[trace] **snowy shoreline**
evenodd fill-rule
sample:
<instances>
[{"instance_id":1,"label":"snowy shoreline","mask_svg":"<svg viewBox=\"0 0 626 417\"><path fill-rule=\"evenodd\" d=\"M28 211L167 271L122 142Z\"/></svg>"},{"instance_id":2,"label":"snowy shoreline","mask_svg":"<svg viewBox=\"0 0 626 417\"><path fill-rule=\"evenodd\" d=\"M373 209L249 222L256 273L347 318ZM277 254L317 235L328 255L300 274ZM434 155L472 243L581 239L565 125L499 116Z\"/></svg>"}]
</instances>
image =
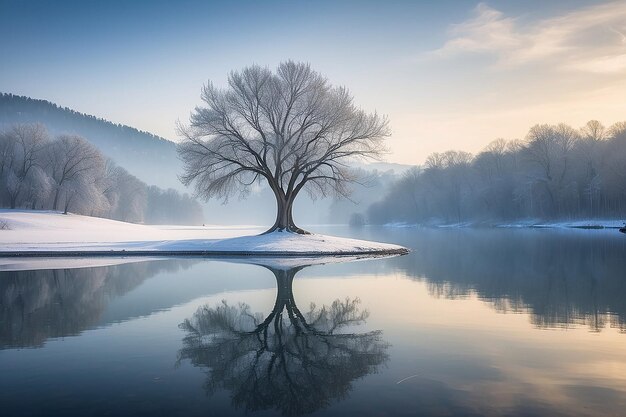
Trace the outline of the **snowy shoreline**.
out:
<instances>
[{"instance_id":1,"label":"snowy shoreline","mask_svg":"<svg viewBox=\"0 0 626 417\"><path fill-rule=\"evenodd\" d=\"M377 255L394 255L408 253L407 249L397 245L336 237L316 234L302 235L286 232L276 232L260 235L261 228L231 227L151 226L126 223L113 220L47 211L11 210L0 210L0 220L8 225L8 230L0 230L0 257L9 257L143 256L228 256L283 257Z\"/></svg>"},{"instance_id":2,"label":"snowy shoreline","mask_svg":"<svg viewBox=\"0 0 626 417\"><path fill-rule=\"evenodd\" d=\"M566 221L560 221L548 222L530 219L528 220L507 223L485 222L467 222L442 224L433 224L389 223L382 225L383 227L398 228L418 228L422 227L431 228L511 228L513 229L518 228L564 229L618 229L624 226L625 220L607 219L589 219Z\"/></svg>"}]
</instances>

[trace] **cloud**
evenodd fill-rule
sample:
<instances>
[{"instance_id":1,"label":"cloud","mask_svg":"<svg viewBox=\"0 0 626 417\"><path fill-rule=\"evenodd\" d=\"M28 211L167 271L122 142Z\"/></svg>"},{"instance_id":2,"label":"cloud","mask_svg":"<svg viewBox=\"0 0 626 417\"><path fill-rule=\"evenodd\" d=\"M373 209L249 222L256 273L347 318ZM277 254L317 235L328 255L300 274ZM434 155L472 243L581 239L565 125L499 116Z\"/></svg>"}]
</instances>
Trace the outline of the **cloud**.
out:
<instances>
[{"instance_id":1,"label":"cloud","mask_svg":"<svg viewBox=\"0 0 626 417\"><path fill-rule=\"evenodd\" d=\"M508 16L484 3L480 3L474 10L471 18L459 24L452 25L449 30L449 38L441 48L430 52L431 57L450 58L465 54L487 54L496 57L496 67L504 68L539 63L551 63L556 69L594 73L614 73L626 71L626 1L614 1L608 3L582 8L554 17L542 19L531 23L524 23L518 18Z\"/></svg>"},{"instance_id":2,"label":"cloud","mask_svg":"<svg viewBox=\"0 0 626 417\"><path fill-rule=\"evenodd\" d=\"M462 23L450 25L449 34L452 38L446 42L441 49L433 51L433 54L443 57L451 56L463 53L503 51L514 48L519 48L523 41L516 31L516 21L512 18L505 17L503 13L488 6L484 3L480 3L474 10L474 17Z\"/></svg>"},{"instance_id":3,"label":"cloud","mask_svg":"<svg viewBox=\"0 0 626 417\"><path fill-rule=\"evenodd\" d=\"M574 61L563 68L600 74L613 74L626 72L626 53L619 55L613 55L598 57L591 59L585 59L578 61Z\"/></svg>"}]
</instances>

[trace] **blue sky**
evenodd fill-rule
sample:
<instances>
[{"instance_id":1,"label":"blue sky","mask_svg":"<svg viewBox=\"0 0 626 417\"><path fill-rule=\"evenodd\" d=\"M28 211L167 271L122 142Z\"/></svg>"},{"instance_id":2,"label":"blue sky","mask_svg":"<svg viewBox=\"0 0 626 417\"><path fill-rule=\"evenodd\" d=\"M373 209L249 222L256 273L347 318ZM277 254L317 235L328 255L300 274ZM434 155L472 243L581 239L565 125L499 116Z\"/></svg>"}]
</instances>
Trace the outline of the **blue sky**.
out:
<instances>
[{"instance_id":1,"label":"blue sky","mask_svg":"<svg viewBox=\"0 0 626 417\"><path fill-rule=\"evenodd\" d=\"M389 161L420 164L430 152L457 149L475 152L497 137L522 138L531 124L565 122L578 126L593 118L609 124L626 118L626 2L620 1L449 1L341 1L173 2L147 1L0 1L0 91L46 99L77 110L147 130L175 140L175 121L184 120L199 101L200 88L209 79L218 84L224 84L228 71L254 63L273 67L284 59L308 61L334 83L349 87L361 107L389 115L393 131Z\"/></svg>"}]
</instances>

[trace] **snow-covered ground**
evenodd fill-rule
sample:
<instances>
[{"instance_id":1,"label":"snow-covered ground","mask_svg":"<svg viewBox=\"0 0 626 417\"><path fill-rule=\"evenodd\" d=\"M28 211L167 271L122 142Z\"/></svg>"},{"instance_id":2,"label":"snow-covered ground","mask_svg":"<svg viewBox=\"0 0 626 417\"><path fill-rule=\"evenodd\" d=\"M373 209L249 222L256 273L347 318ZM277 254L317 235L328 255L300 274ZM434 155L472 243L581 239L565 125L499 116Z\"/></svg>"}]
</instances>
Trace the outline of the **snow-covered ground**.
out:
<instances>
[{"instance_id":1,"label":"snow-covered ground","mask_svg":"<svg viewBox=\"0 0 626 417\"><path fill-rule=\"evenodd\" d=\"M259 235L263 230L259 227L197 226L154 226L133 224L106 219L70 214L66 215L52 211L0 210L0 222L8 225L8 230L0 230L0 252L23 255L61 252L69 254L93 253L98 254L130 254L145 253L157 255L161 253L176 254L198 253L215 254L315 256L320 255L344 255L374 253L404 253L406 249L396 245L314 234L304 235L282 232Z\"/></svg>"}]
</instances>

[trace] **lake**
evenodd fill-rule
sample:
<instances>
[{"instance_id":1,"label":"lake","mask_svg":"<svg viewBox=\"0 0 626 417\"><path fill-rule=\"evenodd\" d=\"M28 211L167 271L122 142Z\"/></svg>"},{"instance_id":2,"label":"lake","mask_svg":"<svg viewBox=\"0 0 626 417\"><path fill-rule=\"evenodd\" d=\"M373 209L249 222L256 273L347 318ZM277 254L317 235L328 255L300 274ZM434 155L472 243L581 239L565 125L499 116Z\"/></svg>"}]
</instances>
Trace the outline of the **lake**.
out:
<instances>
[{"instance_id":1,"label":"lake","mask_svg":"<svg viewBox=\"0 0 626 417\"><path fill-rule=\"evenodd\" d=\"M39 262L27 267L36 269L0 272L0 413L4 416L94 416L107 415L186 416L205 415L432 416L598 416L623 415L626 405L626 237L614 230L593 230L362 228L312 228L328 234L397 243L412 249L407 256L317 264L315 259L204 259L198 258L108 259L109 266L86 266L82 260L54 260L54 270Z\"/></svg>"}]
</instances>

